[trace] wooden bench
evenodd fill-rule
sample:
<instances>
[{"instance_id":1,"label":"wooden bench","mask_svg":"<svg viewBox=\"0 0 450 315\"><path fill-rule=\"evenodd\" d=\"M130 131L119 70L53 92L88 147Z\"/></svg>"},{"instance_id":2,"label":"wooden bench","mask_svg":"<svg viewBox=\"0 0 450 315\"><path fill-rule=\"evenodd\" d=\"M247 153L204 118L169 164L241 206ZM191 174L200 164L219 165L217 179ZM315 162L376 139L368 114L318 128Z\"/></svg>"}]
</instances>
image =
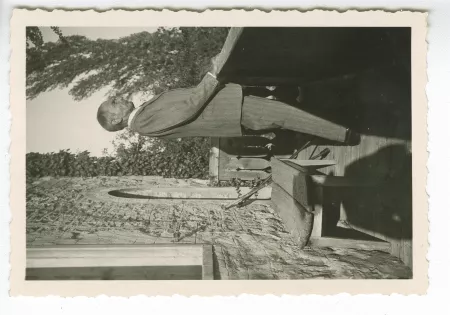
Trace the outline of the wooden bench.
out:
<instances>
[{"instance_id":1,"label":"wooden bench","mask_svg":"<svg viewBox=\"0 0 450 315\"><path fill-rule=\"evenodd\" d=\"M329 176L319 172L318 169L336 164L334 161L298 160L273 158L271 161L272 165L272 192L271 201L274 207L284 222L288 230L296 239L301 248L308 245L319 247L338 247L368 249L390 252L390 244L353 230L339 229L330 218L331 214L327 206L334 203L340 204L339 196L330 193L330 188L343 187L369 187L381 184L375 181L355 179L339 176ZM356 234L363 237L354 238Z\"/></svg>"}]
</instances>

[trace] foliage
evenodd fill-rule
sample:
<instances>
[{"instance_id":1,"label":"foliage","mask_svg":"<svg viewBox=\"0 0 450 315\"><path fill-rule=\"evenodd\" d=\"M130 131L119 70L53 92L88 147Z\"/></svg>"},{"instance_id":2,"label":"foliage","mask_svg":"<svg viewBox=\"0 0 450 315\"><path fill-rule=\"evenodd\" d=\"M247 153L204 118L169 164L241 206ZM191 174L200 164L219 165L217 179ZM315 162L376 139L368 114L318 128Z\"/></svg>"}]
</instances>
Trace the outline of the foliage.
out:
<instances>
[{"instance_id":1,"label":"foliage","mask_svg":"<svg viewBox=\"0 0 450 315\"><path fill-rule=\"evenodd\" d=\"M64 36L58 28L51 28L60 37L57 42L44 43L38 27L27 27L27 58L26 63L27 83L27 98L32 99L44 92L59 88L70 88L69 93L77 100L84 99L104 87L109 87L109 95L120 94L126 97L140 92L156 94L168 89L195 86L210 66L210 59L219 52L228 32L228 28L160 28L154 33L142 32L115 40L91 40L83 36ZM112 155L100 158L92 157L86 151L80 154L73 154L68 151L46 154L31 153L27 155L27 175L32 176L76 176L123 175L157 175L180 178L192 177L207 178L208 164L209 140L202 138L191 138L180 141L148 138L127 132L117 135L115 151Z\"/></svg>"},{"instance_id":2,"label":"foliage","mask_svg":"<svg viewBox=\"0 0 450 315\"><path fill-rule=\"evenodd\" d=\"M37 47L41 47L44 43L41 31L40 31L39 27L27 27L26 30L26 47L29 48L33 45L33 46Z\"/></svg>"},{"instance_id":3,"label":"foliage","mask_svg":"<svg viewBox=\"0 0 450 315\"><path fill-rule=\"evenodd\" d=\"M210 59L219 52L228 32L228 28L185 28L159 28L155 33L141 32L115 40L107 40L101 39L91 40L83 36L68 36L56 42L42 43L42 39L34 28L27 28L27 36L39 45L27 48L27 98L32 99L44 92L59 88L71 87L69 91L76 101L86 98L104 87L109 87L108 95L120 94L126 96L139 92L152 93L156 94L168 89L194 86L198 83L205 70L210 64Z\"/></svg>"},{"instance_id":4,"label":"foliage","mask_svg":"<svg viewBox=\"0 0 450 315\"><path fill-rule=\"evenodd\" d=\"M46 60L47 57L46 52L46 46L43 39L42 33L39 27L26 27L26 71L27 75L31 73L36 73L45 69L47 63ZM59 27L54 27L54 26L50 28L54 33L58 35L60 45L66 45L68 44Z\"/></svg>"},{"instance_id":5,"label":"foliage","mask_svg":"<svg viewBox=\"0 0 450 315\"><path fill-rule=\"evenodd\" d=\"M176 178L199 178L206 179L208 174L208 159L209 139L203 138L188 138L183 141L154 139L155 143L151 147L144 149L133 145L127 148L124 146L119 149L117 156L94 157L87 151L75 154L66 149L55 153L27 153L26 158L26 170L27 178L31 178L48 176L57 177L64 176L77 177L140 175L149 175Z\"/></svg>"},{"instance_id":6,"label":"foliage","mask_svg":"<svg viewBox=\"0 0 450 315\"><path fill-rule=\"evenodd\" d=\"M156 143L150 148L146 148L141 144L139 148L139 140L134 142L129 146L125 146L123 143L119 144L116 156L92 157L88 151L73 153L68 150L44 154L32 152L26 155L26 172L27 182L35 178L48 176L55 177L84 177L133 175L138 176L160 176L174 178L189 178L208 179L208 163L209 141L205 138L188 138L183 141L154 139ZM257 187L262 179L246 180L234 178L228 181L215 182L211 186L220 187L235 187L240 197L240 187Z\"/></svg>"}]
</instances>

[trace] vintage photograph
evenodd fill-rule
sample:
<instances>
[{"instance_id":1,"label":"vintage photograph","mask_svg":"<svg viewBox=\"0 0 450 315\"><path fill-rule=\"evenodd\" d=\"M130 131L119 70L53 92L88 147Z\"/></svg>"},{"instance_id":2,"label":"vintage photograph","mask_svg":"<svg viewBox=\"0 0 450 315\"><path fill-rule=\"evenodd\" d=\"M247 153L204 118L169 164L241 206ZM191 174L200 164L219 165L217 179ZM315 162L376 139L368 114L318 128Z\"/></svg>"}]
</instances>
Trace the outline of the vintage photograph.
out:
<instances>
[{"instance_id":1,"label":"vintage photograph","mask_svg":"<svg viewBox=\"0 0 450 315\"><path fill-rule=\"evenodd\" d=\"M291 279L412 279L412 256L411 39L411 27L60 27L27 26L26 35L26 280L264 280Z\"/></svg>"},{"instance_id":2,"label":"vintage photograph","mask_svg":"<svg viewBox=\"0 0 450 315\"><path fill-rule=\"evenodd\" d=\"M426 146L425 43L426 18L409 13L368 13L298 12L300 20L280 12L234 14L230 12L131 12L33 11L21 10L12 17L11 90L12 118L12 234L11 274L13 294L78 296L152 294L214 294L310 292L384 293L423 292L426 286L427 209L424 179ZM233 27L214 22L229 16L235 16Z\"/></svg>"}]
</instances>

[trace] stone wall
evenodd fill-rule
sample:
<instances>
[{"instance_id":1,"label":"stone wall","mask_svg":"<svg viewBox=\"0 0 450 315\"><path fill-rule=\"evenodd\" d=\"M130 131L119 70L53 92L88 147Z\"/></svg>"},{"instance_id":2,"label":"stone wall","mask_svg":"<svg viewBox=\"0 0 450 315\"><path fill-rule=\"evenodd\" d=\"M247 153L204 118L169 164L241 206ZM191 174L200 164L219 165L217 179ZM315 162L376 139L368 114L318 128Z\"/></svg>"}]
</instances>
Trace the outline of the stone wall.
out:
<instances>
[{"instance_id":1,"label":"stone wall","mask_svg":"<svg viewBox=\"0 0 450 315\"><path fill-rule=\"evenodd\" d=\"M214 249L215 279L271 279L350 278L354 279L411 278L411 270L397 259L385 253L349 249L327 248L307 248L300 250L285 229L281 220L268 203L259 200L241 208L223 210L221 206L225 201L127 199L114 197L109 198L97 198L96 192L100 193L106 189L132 188L198 186L203 187L207 185L206 181L165 179L154 177L129 177L70 178L44 178L27 183L27 246L66 244L145 244L168 243L201 243L212 244Z\"/></svg>"}]
</instances>

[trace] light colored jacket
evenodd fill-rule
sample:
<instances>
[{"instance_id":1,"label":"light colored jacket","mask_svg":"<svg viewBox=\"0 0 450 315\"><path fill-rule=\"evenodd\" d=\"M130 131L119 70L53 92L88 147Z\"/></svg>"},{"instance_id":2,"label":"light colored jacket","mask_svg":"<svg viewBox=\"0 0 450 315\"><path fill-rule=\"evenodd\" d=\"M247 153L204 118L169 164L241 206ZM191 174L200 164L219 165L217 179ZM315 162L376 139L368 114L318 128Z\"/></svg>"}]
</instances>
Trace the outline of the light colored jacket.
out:
<instances>
[{"instance_id":1,"label":"light colored jacket","mask_svg":"<svg viewBox=\"0 0 450 315\"><path fill-rule=\"evenodd\" d=\"M176 89L165 92L156 96L141 106L134 114L129 123L130 129L142 135L154 137L170 138L193 137L237 137L242 135L241 119L243 98L242 87L235 84L220 85L218 81L211 75L207 74L198 86L192 88Z\"/></svg>"}]
</instances>

